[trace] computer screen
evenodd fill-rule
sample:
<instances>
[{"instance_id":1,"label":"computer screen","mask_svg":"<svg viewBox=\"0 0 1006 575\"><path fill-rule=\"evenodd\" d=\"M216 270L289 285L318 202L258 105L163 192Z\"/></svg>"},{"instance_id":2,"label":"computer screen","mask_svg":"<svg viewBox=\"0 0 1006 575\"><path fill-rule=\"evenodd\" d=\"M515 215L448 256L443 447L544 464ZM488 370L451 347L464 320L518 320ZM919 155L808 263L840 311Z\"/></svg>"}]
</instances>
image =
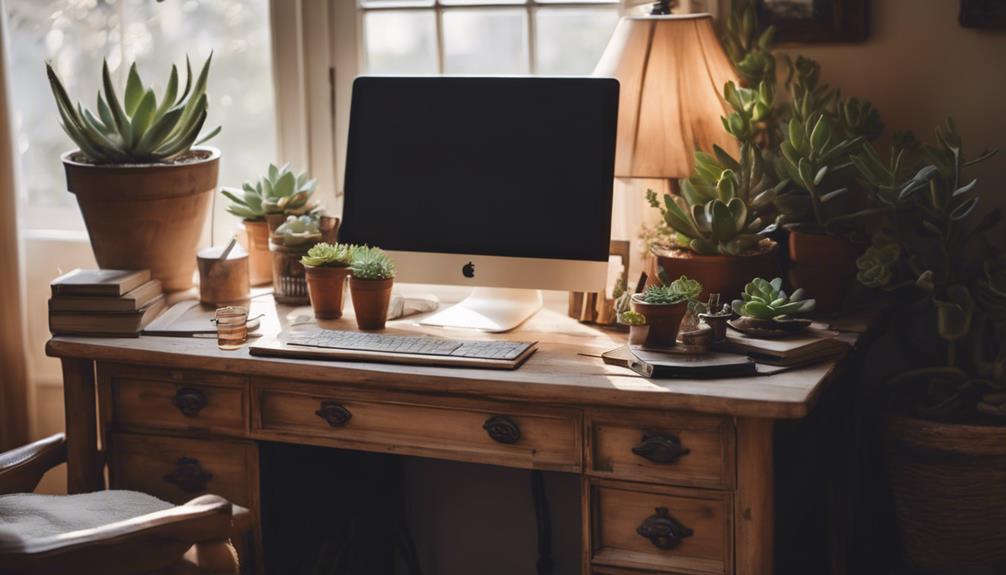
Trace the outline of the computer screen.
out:
<instances>
[{"instance_id":1,"label":"computer screen","mask_svg":"<svg viewBox=\"0 0 1006 575\"><path fill-rule=\"evenodd\" d=\"M596 261L608 260L618 88L616 80L596 78L362 77L354 81L347 156L343 218L339 241L375 245L397 251Z\"/></svg>"}]
</instances>

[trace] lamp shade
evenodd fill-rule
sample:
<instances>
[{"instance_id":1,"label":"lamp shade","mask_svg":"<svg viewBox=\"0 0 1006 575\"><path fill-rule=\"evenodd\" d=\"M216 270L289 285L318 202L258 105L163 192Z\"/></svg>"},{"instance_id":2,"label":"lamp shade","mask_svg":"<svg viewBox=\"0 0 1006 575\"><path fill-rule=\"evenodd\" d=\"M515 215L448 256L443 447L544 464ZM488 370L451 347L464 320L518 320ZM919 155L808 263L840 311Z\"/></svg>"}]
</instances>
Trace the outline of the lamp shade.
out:
<instances>
[{"instance_id":1,"label":"lamp shade","mask_svg":"<svg viewBox=\"0 0 1006 575\"><path fill-rule=\"evenodd\" d=\"M738 82L738 78L716 35L711 18L707 15L625 17L620 20L594 72L595 76L616 77L620 83L615 177L650 178L678 178L691 176L696 148L709 152L715 143L734 155L737 149L736 140L725 131L721 121L727 107L722 95L724 85L729 81Z\"/></svg>"}]
</instances>

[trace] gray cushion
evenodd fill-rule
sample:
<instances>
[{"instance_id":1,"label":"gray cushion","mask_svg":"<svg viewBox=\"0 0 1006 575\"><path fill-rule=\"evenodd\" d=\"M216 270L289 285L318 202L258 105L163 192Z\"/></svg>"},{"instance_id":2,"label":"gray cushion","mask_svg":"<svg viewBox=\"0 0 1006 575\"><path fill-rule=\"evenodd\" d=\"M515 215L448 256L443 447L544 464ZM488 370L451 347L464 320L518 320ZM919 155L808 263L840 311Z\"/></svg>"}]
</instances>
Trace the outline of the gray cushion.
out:
<instances>
[{"instance_id":1,"label":"gray cushion","mask_svg":"<svg viewBox=\"0 0 1006 575\"><path fill-rule=\"evenodd\" d=\"M110 490L84 494L68 495L13 494L0 496L0 541L26 540L56 535L105 525L174 507L174 505L143 493L120 490Z\"/></svg>"}]
</instances>

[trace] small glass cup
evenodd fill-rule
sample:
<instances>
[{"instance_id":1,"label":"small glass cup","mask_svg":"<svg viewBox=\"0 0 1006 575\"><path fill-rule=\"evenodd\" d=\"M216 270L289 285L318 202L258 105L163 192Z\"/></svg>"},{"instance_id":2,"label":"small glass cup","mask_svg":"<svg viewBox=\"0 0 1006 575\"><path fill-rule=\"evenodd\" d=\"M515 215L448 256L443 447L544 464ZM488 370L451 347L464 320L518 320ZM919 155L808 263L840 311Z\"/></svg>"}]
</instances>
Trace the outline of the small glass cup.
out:
<instances>
[{"instance_id":1,"label":"small glass cup","mask_svg":"<svg viewBox=\"0 0 1006 575\"><path fill-rule=\"evenodd\" d=\"M217 309L215 315L218 337L218 347L222 350L238 350L247 340L248 329L247 331L248 308L239 306L228 306Z\"/></svg>"}]
</instances>

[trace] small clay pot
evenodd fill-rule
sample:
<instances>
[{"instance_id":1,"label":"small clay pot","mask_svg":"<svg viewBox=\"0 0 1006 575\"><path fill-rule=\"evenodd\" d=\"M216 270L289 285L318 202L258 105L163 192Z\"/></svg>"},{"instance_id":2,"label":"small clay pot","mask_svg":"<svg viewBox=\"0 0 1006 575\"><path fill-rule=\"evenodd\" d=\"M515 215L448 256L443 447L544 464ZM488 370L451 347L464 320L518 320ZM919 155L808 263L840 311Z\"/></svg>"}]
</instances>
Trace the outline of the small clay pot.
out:
<instances>
[{"instance_id":1,"label":"small clay pot","mask_svg":"<svg viewBox=\"0 0 1006 575\"><path fill-rule=\"evenodd\" d=\"M366 280L350 277L351 295L358 327L363 330L379 330L385 327L387 314L390 302L393 283L393 278L381 280Z\"/></svg>"},{"instance_id":2,"label":"small clay pot","mask_svg":"<svg viewBox=\"0 0 1006 575\"><path fill-rule=\"evenodd\" d=\"M789 258L791 263L789 271L789 283L796 288L803 288L808 296L816 300L815 313L822 315L832 315L840 311L845 297L855 277L856 271L856 259L862 251L862 246L858 246L842 236L803 232L791 230L789 237Z\"/></svg>"},{"instance_id":3,"label":"small clay pot","mask_svg":"<svg viewBox=\"0 0 1006 575\"><path fill-rule=\"evenodd\" d=\"M350 271L348 267L325 267L305 266L306 278L310 301L316 318L321 319L339 319L343 314L344 291L347 277L349 277Z\"/></svg>"},{"instance_id":4,"label":"small clay pot","mask_svg":"<svg viewBox=\"0 0 1006 575\"><path fill-rule=\"evenodd\" d=\"M644 345L650 347L667 348L675 345L677 338L679 327L687 309L687 302L682 302L675 304L650 304L643 302L639 293L632 297L631 304L633 311L644 315L649 326L649 332Z\"/></svg>"},{"instance_id":5,"label":"small clay pot","mask_svg":"<svg viewBox=\"0 0 1006 575\"><path fill-rule=\"evenodd\" d=\"M245 246L249 259L249 277L251 285L256 286L269 284L272 280L272 260L269 250L269 230L268 223L264 220L244 220L243 225L246 237Z\"/></svg>"},{"instance_id":6,"label":"small clay pot","mask_svg":"<svg viewBox=\"0 0 1006 575\"><path fill-rule=\"evenodd\" d=\"M649 325L646 324L642 325L630 325L629 329L628 344L636 346L641 346L645 344L648 337L650 329Z\"/></svg>"},{"instance_id":7,"label":"small clay pot","mask_svg":"<svg viewBox=\"0 0 1006 575\"><path fill-rule=\"evenodd\" d=\"M703 286L702 299L713 293L720 293L725 302L739 297L746 284L756 277L770 279L779 275L776 260L777 245L773 242L764 246L757 252L750 255L735 256L717 255L702 255L679 249L665 250L654 252L656 263L663 268L672 281L683 275L700 282ZM650 276L650 284L658 282L655 265Z\"/></svg>"}]
</instances>

